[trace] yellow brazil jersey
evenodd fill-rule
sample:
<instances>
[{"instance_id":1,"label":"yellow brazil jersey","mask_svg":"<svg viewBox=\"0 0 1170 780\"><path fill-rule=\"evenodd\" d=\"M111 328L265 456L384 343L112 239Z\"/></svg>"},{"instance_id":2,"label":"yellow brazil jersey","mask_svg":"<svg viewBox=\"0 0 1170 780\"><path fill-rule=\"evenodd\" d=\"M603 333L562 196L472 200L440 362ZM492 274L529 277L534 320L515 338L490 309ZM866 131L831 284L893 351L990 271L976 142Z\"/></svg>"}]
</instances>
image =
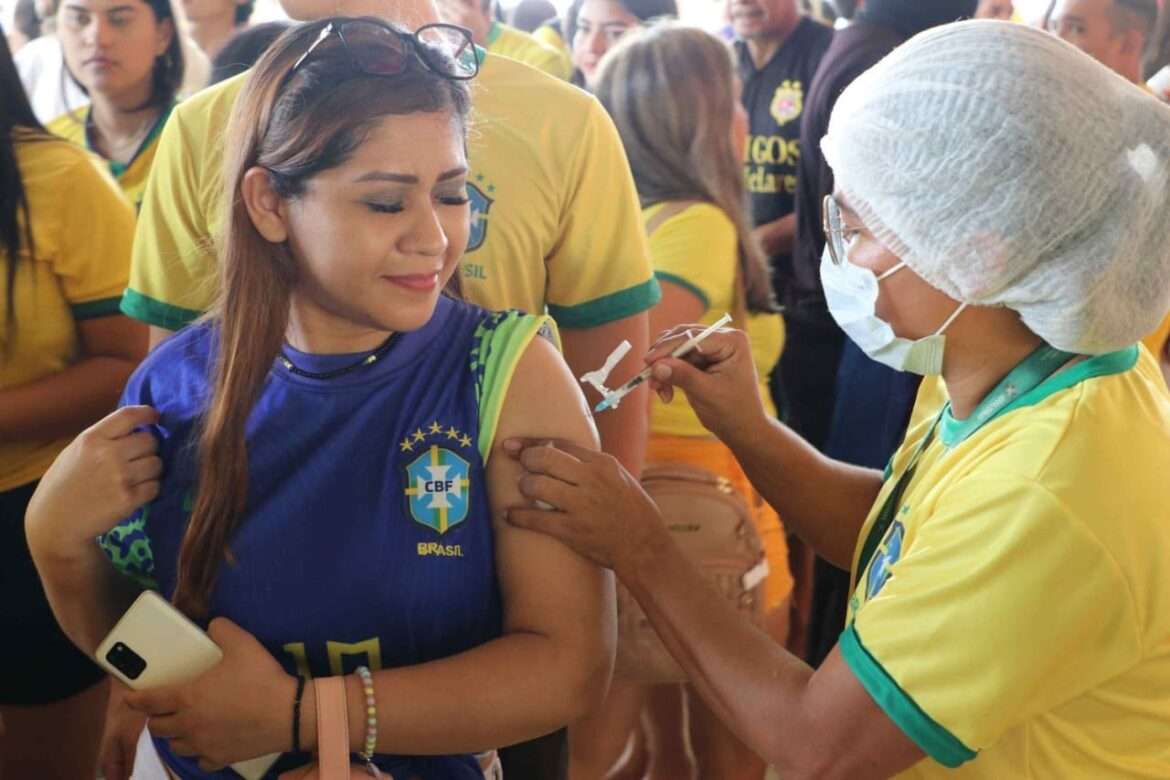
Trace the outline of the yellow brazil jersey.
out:
<instances>
[{"instance_id":1,"label":"yellow brazil jersey","mask_svg":"<svg viewBox=\"0 0 1170 780\"><path fill-rule=\"evenodd\" d=\"M134 226L134 212L97 159L74 145L49 136L23 134L17 137L16 152L31 219L33 254L25 247L17 259L11 324L7 304L7 275L0 272L0 389L18 387L62 371L77 360L80 347L76 322L117 313L119 297L126 284ZM39 478L71 437L58 440L0 441L0 491L6 491ZM0 267L9 261L0 256Z\"/></svg>"},{"instance_id":2,"label":"yellow brazil jersey","mask_svg":"<svg viewBox=\"0 0 1170 780\"><path fill-rule=\"evenodd\" d=\"M562 53L571 62L571 50L568 44L562 36L559 30L554 27L550 24L543 24L530 34L539 42Z\"/></svg>"},{"instance_id":3,"label":"yellow brazil jersey","mask_svg":"<svg viewBox=\"0 0 1170 780\"><path fill-rule=\"evenodd\" d=\"M650 237L650 248L656 275L660 282L674 283L692 293L702 301L707 310L700 321L711 325L725 313L735 313L736 277L738 262L738 238L734 224L721 209L711 204L697 203L662 221ZM751 341L753 358L760 381L761 396L770 415L776 414L766 382L781 355L784 335L783 322L779 314L754 314L749 317L748 333ZM652 400L650 432L683 436L710 436L682 396L667 405L655 396ZM667 204L656 204L643 211L644 220L649 223Z\"/></svg>"},{"instance_id":4,"label":"yellow brazil jersey","mask_svg":"<svg viewBox=\"0 0 1170 780\"><path fill-rule=\"evenodd\" d=\"M140 207L147 180L155 155L161 131L173 107L172 105L162 112L151 128L128 164L107 161L110 172L136 209ZM96 153L90 143L86 128L89 122L90 106L85 106L52 121L46 126L49 131Z\"/></svg>"},{"instance_id":5,"label":"yellow brazil jersey","mask_svg":"<svg viewBox=\"0 0 1170 780\"><path fill-rule=\"evenodd\" d=\"M856 585L840 647L844 659L876 702L929 756L900 778L1170 778L1170 507L1163 488L1170 469L1170 402L1159 370L1148 353L1136 346L1069 365L1030 390L1011 379L1037 358L1030 358L1001 385L1004 411L996 415L986 400L966 421L957 421L946 406L937 414L918 414L890 468L895 476L905 473L922 441L928 441L903 495L882 511L898 480L888 479L860 535L853 565ZM937 409L939 393L932 389L919 399Z\"/></svg>"},{"instance_id":6,"label":"yellow brazil jersey","mask_svg":"<svg viewBox=\"0 0 1170 780\"><path fill-rule=\"evenodd\" d=\"M495 21L490 29L486 47L488 52L513 59L536 68L563 80L568 80L572 74L572 60L564 51L547 45L533 35L505 24Z\"/></svg>"},{"instance_id":7,"label":"yellow brazil jersey","mask_svg":"<svg viewBox=\"0 0 1170 780\"><path fill-rule=\"evenodd\" d=\"M536 313L547 309L562 329L590 328L647 310L659 300L629 166L613 123L595 98L555 78L507 58L488 54L474 83L475 123L469 140L472 231L461 271L464 291L469 300L491 309L514 308ZM121 305L128 315L163 328L179 329L211 306L217 282L212 236L217 235L224 216L221 189L224 128L247 73L203 91L176 107L164 129L140 213L129 287Z\"/></svg>"}]
</instances>

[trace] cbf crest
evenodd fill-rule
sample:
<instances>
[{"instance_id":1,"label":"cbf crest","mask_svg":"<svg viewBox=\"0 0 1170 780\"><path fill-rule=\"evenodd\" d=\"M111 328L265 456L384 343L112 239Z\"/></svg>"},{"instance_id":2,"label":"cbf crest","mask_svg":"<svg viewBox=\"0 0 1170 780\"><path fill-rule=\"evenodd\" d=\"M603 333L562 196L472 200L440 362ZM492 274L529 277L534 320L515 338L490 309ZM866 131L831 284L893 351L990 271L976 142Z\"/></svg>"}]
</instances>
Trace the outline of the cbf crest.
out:
<instances>
[{"instance_id":1,"label":"cbf crest","mask_svg":"<svg viewBox=\"0 0 1170 780\"><path fill-rule=\"evenodd\" d=\"M800 81L785 80L779 85L774 94L770 106L770 114L779 126L783 126L799 117L803 110L803 87Z\"/></svg>"},{"instance_id":2,"label":"cbf crest","mask_svg":"<svg viewBox=\"0 0 1170 780\"><path fill-rule=\"evenodd\" d=\"M490 210L495 200L488 194L494 194L495 187L485 182L482 174L476 176L477 183L469 183L467 187L471 214L470 228L467 252L472 252L480 248L486 240Z\"/></svg>"},{"instance_id":3,"label":"cbf crest","mask_svg":"<svg viewBox=\"0 0 1170 780\"><path fill-rule=\"evenodd\" d=\"M405 467L406 487L405 492L411 518L441 535L468 519L470 505L471 464L458 453L458 448L472 446L471 437L452 427L446 427L435 421L426 433L421 428L401 443L402 452L419 454Z\"/></svg>"}]
</instances>

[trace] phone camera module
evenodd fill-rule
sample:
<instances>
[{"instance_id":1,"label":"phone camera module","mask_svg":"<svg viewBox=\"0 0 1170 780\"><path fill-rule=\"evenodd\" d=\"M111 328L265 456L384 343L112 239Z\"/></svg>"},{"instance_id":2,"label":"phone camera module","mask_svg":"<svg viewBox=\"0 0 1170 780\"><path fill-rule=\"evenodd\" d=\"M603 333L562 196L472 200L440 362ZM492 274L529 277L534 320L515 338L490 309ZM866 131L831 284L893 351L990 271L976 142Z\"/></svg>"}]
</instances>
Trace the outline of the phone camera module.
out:
<instances>
[{"instance_id":1,"label":"phone camera module","mask_svg":"<svg viewBox=\"0 0 1170 780\"><path fill-rule=\"evenodd\" d=\"M144 659L122 642L116 642L106 654L106 660L129 680L136 680L142 673L147 665Z\"/></svg>"}]
</instances>

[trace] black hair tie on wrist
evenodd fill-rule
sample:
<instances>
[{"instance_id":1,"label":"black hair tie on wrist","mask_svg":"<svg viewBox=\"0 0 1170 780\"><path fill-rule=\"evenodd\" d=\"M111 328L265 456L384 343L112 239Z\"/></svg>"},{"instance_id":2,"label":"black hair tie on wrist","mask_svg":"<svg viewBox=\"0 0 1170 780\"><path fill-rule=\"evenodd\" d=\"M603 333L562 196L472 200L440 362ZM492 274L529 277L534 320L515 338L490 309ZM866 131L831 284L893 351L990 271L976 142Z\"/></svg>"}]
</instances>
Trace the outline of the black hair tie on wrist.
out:
<instances>
[{"instance_id":1,"label":"black hair tie on wrist","mask_svg":"<svg viewBox=\"0 0 1170 780\"><path fill-rule=\"evenodd\" d=\"M293 706L292 729L292 752L297 753L301 753L300 736L300 719L302 699L306 683L305 677L297 674L297 686Z\"/></svg>"}]
</instances>

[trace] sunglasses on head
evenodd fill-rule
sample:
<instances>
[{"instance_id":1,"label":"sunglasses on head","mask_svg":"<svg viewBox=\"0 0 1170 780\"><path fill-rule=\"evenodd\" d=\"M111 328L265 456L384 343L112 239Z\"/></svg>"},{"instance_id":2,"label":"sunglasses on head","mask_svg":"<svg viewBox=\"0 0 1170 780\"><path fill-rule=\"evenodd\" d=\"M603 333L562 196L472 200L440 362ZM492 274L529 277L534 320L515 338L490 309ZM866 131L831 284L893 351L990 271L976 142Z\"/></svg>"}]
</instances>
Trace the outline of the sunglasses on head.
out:
<instances>
[{"instance_id":1,"label":"sunglasses on head","mask_svg":"<svg viewBox=\"0 0 1170 780\"><path fill-rule=\"evenodd\" d=\"M306 51L299 57L290 70L287 78L291 78L308 58L326 41L336 35L346 50L354 69L366 75L393 76L404 72L412 56L417 56L429 69L439 75L452 80L470 80L479 72L480 59L470 31L459 26L439 23L425 25L413 33L400 31L386 24L364 18L328 23Z\"/></svg>"}]
</instances>

